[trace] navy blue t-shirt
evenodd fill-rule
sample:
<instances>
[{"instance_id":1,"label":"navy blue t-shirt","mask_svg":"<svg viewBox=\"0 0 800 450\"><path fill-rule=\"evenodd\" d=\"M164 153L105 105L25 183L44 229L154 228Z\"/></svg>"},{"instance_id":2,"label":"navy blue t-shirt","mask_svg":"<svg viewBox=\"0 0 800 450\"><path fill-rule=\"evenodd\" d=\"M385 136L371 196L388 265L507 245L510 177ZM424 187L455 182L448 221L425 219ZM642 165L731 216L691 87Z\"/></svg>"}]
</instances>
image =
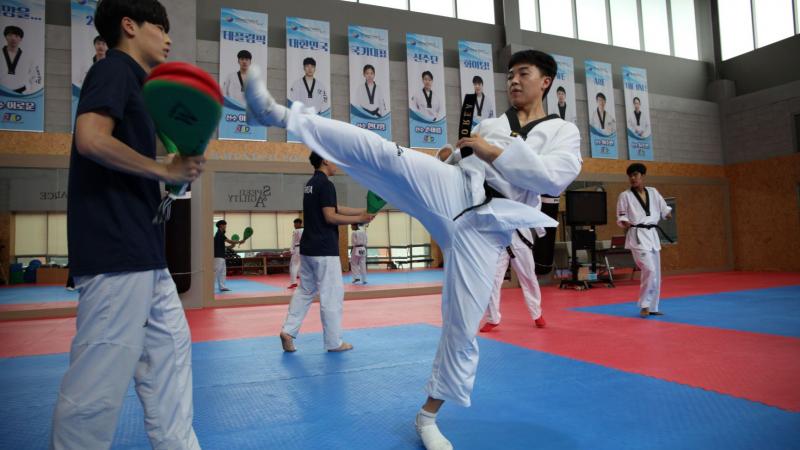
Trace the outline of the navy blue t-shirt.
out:
<instances>
[{"instance_id":1,"label":"navy blue t-shirt","mask_svg":"<svg viewBox=\"0 0 800 450\"><path fill-rule=\"evenodd\" d=\"M107 168L83 156L77 150L73 136L68 187L68 246L71 274L77 276L132 271L140 271L166 268L163 225L151 224L161 200L159 182ZM76 116L89 112L106 114L114 119L113 136L148 158L156 159L156 139L154 123L146 111L141 92L146 73L128 54L117 50L109 50L106 57L92 66L83 83Z\"/></svg>"},{"instance_id":2,"label":"navy blue t-shirt","mask_svg":"<svg viewBox=\"0 0 800 450\"><path fill-rule=\"evenodd\" d=\"M322 211L322 207L337 207L337 202L335 186L322 171L316 171L304 188L303 202L304 222L304 229L300 243L300 254L308 256L339 256L338 226L326 222Z\"/></svg>"},{"instance_id":3,"label":"navy blue t-shirt","mask_svg":"<svg viewBox=\"0 0 800 450\"><path fill-rule=\"evenodd\" d=\"M225 249L226 239L225 233L218 229L214 237L214 258L225 258Z\"/></svg>"}]
</instances>

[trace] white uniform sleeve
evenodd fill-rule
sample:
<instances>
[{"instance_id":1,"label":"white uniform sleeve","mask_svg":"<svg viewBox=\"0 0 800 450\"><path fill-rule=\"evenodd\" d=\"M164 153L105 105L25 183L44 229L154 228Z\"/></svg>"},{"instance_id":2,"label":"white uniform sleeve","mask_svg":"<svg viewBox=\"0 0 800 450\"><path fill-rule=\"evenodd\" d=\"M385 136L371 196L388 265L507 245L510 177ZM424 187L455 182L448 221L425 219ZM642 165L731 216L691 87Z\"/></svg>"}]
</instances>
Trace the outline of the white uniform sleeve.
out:
<instances>
[{"instance_id":1,"label":"white uniform sleeve","mask_svg":"<svg viewBox=\"0 0 800 450\"><path fill-rule=\"evenodd\" d=\"M545 147L538 152L534 151L519 137L515 138L512 142L492 164L510 183L520 188L541 194L560 195L577 176L580 172L582 163L580 155L580 136L577 128L574 124L566 122L562 125Z\"/></svg>"},{"instance_id":2,"label":"white uniform sleeve","mask_svg":"<svg viewBox=\"0 0 800 450\"><path fill-rule=\"evenodd\" d=\"M618 198L616 210L617 212L617 219L616 223L622 228L624 228L624 223L626 222L630 223L628 216L628 209L629 211L628 202L628 197L625 193L625 191L623 191Z\"/></svg>"},{"instance_id":3,"label":"white uniform sleeve","mask_svg":"<svg viewBox=\"0 0 800 450\"><path fill-rule=\"evenodd\" d=\"M668 206L665 200L658 190L654 190L657 196L657 200L661 214L661 219L666 219L666 216L672 212L672 208Z\"/></svg>"}]
</instances>

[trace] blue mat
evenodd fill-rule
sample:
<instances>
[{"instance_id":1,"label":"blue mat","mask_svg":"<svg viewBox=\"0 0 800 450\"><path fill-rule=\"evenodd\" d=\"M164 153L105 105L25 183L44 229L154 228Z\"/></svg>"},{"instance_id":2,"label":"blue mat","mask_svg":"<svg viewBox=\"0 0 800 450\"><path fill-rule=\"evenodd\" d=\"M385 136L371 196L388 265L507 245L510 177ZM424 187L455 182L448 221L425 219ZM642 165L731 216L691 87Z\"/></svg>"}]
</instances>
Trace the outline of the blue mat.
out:
<instances>
[{"instance_id":1,"label":"blue mat","mask_svg":"<svg viewBox=\"0 0 800 450\"><path fill-rule=\"evenodd\" d=\"M244 293L267 292L277 292L282 291L285 289L266 284L261 282L243 279L234 279L228 278L225 284L231 291L223 293L219 291L216 281L214 283L216 294L231 294Z\"/></svg>"},{"instance_id":2,"label":"blue mat","mask_svg":"<svg viewBox=\"0 0 800 450\"><path fill-rule=\"evenodd\" d=\"M398 271L367 273L367 277L368 285L412 284L417 283L442 283L444 278L444 270L420 270L408 271L398 270ZM352 275L348 274L343 277L345 284L352 282Z\"/></svg>"},{"instance_id":3,"label":"blue mat","mask_svg":"<svg viewBox=\"0 0 800 450\"><path fill-rule=\"evenodd\" d=\"M64 286L22 286L20 287L10 287L0 289L0 303L5 305L12 304L40 303L72 301L78 302L78 292L66 290Z\"/></svg>"},{"instance_id":4,"label":"blue mat","mask_svg":"<svg viewBox=\"0 0 800 450\"><path fill-rule=\"evenodd\" d=\"M320 334L300 335L297 354L283 354L277 337L193 344L195 427L203 449L421 449L411 421L425 398L424 390L440 331L426 324L347 331L345 336L357 349L340 355L323 352ZM439 416L440 427L458 449L677 449L794 449L800 441L800 415L746 400L525 349L495 341L480 339L482 357L471 409L446 404ZM68 360L67 354L0 359L0 449L47 449L53 404ZM131 389L123 406L113 448L117 449L149 449L138 399Z\"/></svg>"},{"instance_id":5,"label":"blue mat","mask_svg":"<svg viewBox=\"0 0 800 450\"><path fill-rule=\"evenodd\" d=\"M707 295L662 299L659 308L666 315L662 316L651 316L646 320L658 320L671 322L793 337L800 337L800 286L781 287L730 292ZM639 309L635 302L578 308L574 310L626 317L638 317Z\"/></svg>"}]
</instances>

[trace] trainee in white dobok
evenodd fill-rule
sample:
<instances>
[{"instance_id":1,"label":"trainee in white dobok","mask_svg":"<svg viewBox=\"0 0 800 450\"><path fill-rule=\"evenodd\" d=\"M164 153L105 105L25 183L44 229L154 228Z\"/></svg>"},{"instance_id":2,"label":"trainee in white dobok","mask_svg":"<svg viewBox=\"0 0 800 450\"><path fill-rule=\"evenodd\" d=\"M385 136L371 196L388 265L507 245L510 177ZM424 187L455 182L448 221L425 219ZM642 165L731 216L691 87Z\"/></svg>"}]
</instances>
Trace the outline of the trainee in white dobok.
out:
<instances>
[{"instance_id":1,"label":"trainee in white dobok","mask_svg":"<svg viewBox=\"0 0 800 450\"><path fill-rule=\"evenodd\" d=\"M290 265L290 289L297 287L298 276L299 272L301 258L300 251L300 243L303 233L302 220L298 218L294 222L295 229L292 235L292 243Z\"/></svg>"},{"instance_id":2,"label":"trainee in white dobok","mask_svg":"<svg viewBox=\"0 0 800 450\"><path fill-rule=\"evenodd\" d=\"M330 109L330 98L328 90L324 83L315 77L316 65L316 61L310 57L306 57L303 62L304 74L300 79L296 80L290 88L287 97L290 102L302 102L305 106L312 107L320 114L324 113Z\"/></svg>"},{"instance_id":3,"label":"trainee in white dobok","mask_svg":"<svg viewBox=\"0 0 800 450\"><path fill-rule=\"evenodd\" d=\"M640 294L638 304L640 308L640 316L645 317L652 315L663 315L659 310L659 305L661 282L660 251L661 247L659 234L656 226L661 219L667 219L671 217L671 209L657 190L652 187L645 187L644 182L646 167L640 163L633 163L627 169L631 189L621 192L617 202L617 224L626 230L626 237L625 248L630 249L634 259L641 271Z\"/></svg>"},{"instance_id":4,"label":"trainee in white dobok","mask_svg":"<svg viewBox=\"0 0 800 450\"><path fill-rule=\"evenodd\" d=\"M269 96L263 82L249 84L246 91L251 117L264 125L286 127L314 151L335 162L354 179L421 222L440 246L445 256L445 282L442 295L442 334L427 387L428 399L416 419L417 429L427 449L453 448L436 426L435 416L445 399L468 407L478 362L477 329L494 287L493 277L499 255L510 244L512 231L519 228L558 226L556 222L537 209L539 193L559 193L578 176L581 166L578 129L560 119L534 120L545 117L540 103L556 71L555 61L548 55L532 50L513 55L510 65L508 86L511 103L519 106L518 116L536 126L525 141L513 134L507 119L488 119L479 125L485 137L475 136L458 141L458 147L472 147L475 153L454 165L443 163L426 154L406 149L375 134L348 124L318 117L296 103L289 112ZM484 182L506 197L488 200Z\"/></svg>"},{"instance_id":5,"label":"trainee in white dobok","mask_svg":"<svg viewBox=\"0 0 800 450\"><path fill-rule=\"evenodd\" d=\"M357 224L352 225L351 242L352 248L350 258L350 263L352 275L352 280L353 284L360 282L363 284L367 284L367 263L367 234L365 230L359 228Z\"/></svg>"},{"instance_id":6,"label":"trainee in white dobok","mask_svg":"<svg viewBox=\"0 0 800 450\"><path fill-rule=\"evenodd\" d=\"M495 276L495 285L484 319L487 323L481 328L481 332L487 332L499 325L501 320L500 307L501 290L506 271L510 263L517 275L523 295L526 306L536 326L543 329L546 323L542 315L541 300L541 293L535 271L535 265L532 248L533 237L530 229L520 229L512 235L512 243L508 250L500 255Z\"/></svg>"},{"instance_id":7,"label":"trainee in white dobok","mask_svg":"<svg viewBox=\"0 0 800 450\"><path fill-rule=\"evenodd\" d=\"M364 83L359 85L355 90L354 101L353 106L360 108L364 111L376 118L380 118L388 114L389 110L385 97L384 92L375 81L375 70L372 65L368 64L363 68Z\"/></svg>"},{"instance_id":8,"label":"trainee in white dobok","mask_svg":"<svg viewBox=\"0 0 800 450\"><path fill-rule=\"evenodd\" d=\"M416 92L411 96L409 106L414 111L423 119L433 122L443 119L446 115L446 111L443 97L441 92L432 90L433 76L430 71L424 71L422 77L423 87Z\"/></svg>"},{"instance_id":9,"label":"trainee in white dobok","mask_svg":"<svg viewBox=\"0 0 800 450\"><path fill-rule=\"evenodd\" d=\"M645 113L641 109L641 100L636 96L633 101L634 109L627 112L627 128L632 131L639 138L645 138L651 135L651 131L649 119Z\"/></svg>"}]
</instances>

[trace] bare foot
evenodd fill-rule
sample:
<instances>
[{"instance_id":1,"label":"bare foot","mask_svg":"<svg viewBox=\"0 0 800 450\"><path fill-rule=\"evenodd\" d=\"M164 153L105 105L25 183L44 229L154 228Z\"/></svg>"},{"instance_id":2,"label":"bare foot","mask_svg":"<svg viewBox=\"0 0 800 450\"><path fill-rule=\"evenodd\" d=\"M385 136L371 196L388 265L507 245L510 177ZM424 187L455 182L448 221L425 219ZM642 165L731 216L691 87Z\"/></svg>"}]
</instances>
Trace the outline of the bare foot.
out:
<instances>
[{"instance_id":1,"label":"bare foot","mask_svg":"<svg viewBox=\"0 0 800 450\"><path fill-rule=\"evenodd\" d=\"M328 352L343 352L351 350L354 348L353 345L346 342L344 342L337 348L333 349L329 349Z\"/></svg>"},{"instance_id":2,"label":"bare foot","mask_svg":"<svg viewBox=\"0 0 800 450\"><path fill-rule=\"evenodd\" d=\"M280 336L281 342L284 352L295 352L296 349L293 343L294 338L291 336L281 331Z\"/></svg>"}]
</instances>

